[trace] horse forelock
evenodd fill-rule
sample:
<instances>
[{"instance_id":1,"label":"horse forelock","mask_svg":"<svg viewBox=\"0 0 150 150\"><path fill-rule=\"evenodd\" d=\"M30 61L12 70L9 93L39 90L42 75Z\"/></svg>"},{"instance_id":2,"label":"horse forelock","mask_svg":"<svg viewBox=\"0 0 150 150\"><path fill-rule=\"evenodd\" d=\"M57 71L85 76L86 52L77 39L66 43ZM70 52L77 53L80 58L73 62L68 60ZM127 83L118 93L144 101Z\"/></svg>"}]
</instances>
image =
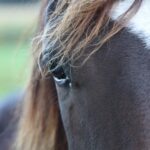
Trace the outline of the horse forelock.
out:
<instances>
[{"instance_id":1,"label":"horse forelock","mask_svg":"<svg viewBox=\"0 0 150 150\"><path fill-rule=\"evenodd\" d=\"M49 20L47 19L42 38L43 42L43 49L41 53L46 50L49 51L50 55L52 54L52 57L48 59L51 61L57 59L61 60L57 63L61 65L66 61L66 57L71 62L77 60L81 56L83 51L90 45L92 45L94 40L98 38L97 43L94 43L95 46L89 56L83 60L83 65L90 57L90 56L100 49L100 47L112 37L116 34L124 27L125 27L127 22L132 23L129 20L136 18L139 13L135 16L134 15L140 10L138 10L141 4L142 0L138 0L116 1L117 0L111 1L95 1L92 5L92 1L88 2L82 1L77 3L81 8L74 10L70 11L73 6L77 7L71 0L68 4L66 11L60 10L64 7L58 5L56 10L47 12L47 18L51 18ZM113 27L103 35L100 34L106 29L109 21L112 20L115 22ZM142 37L145 37L148 29L141 33L138 34ZM129 29L135 29L133 22L129 27ZM89 8L85 6L88 4ZM84 11L87 12L88 13L84 13ZM82 6L83 8L83 13L82 10ZM80 16L82 17L75 17ZM95 18L95 20L92 19ZM74 24L71 23L74 22ZM119 16L119 21L118 19Z\"/></svg>"}]
</instances>

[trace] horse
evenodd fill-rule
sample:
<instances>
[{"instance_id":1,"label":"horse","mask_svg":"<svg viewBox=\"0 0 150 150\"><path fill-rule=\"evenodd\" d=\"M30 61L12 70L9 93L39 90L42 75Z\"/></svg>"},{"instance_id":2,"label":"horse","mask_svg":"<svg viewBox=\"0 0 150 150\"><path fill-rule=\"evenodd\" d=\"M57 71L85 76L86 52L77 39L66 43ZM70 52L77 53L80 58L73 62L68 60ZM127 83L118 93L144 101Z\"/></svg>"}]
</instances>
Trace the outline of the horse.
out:
<instances>
[{"instance_id":1,"label":"horse","mask_svg":"<svg viewBox=\"0 0 150 150\"><path fill-rule=\"evenodd\" d=\"M25 93L18 125L16 130L15 139L12 147L16 150L109 150L146 150L150 149L150 91L150 24L150 19L149 15L150 11L150 0L82 0L78 1L72 0L45 0L40 16L41 20L38 35L34 40L33 67L29 84Z\"/></svg>"}]
</instances>

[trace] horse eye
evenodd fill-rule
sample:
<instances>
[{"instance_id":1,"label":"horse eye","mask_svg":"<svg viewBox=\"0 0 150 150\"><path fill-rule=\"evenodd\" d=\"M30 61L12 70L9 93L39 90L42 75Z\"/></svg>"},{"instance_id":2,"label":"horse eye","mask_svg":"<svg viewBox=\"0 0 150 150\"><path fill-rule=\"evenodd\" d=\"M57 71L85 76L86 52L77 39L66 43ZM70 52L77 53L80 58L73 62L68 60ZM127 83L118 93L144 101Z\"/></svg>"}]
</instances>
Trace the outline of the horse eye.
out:
<instances>
[{"instance_id":1,"label":"horse eye","mask_svg":"<svg viewBox=\"0 0 150 150\"><path fill-rule=\"evenodd\" d=\"M42 71L43 69L43 73L46 67L47 72L46 76L48 77L50 72L50 74L52 74L55 81L59 86L66 86L70 84L70 78L69 71L68 71L70 67L66 64L62 65L58 65L58 61L57 60L49 62L48 61L50 57L48 52L44 52L46 53L42 53L40 56L39 61L39 66Z\"/></svg>"},{"instance_id":2,"label":"horse eye","mask_svg":"<svg viewBox=\"0 0 150 150\"><path fill-rule=\"evenodd\" d=\"M61 66L57 67L51 71L51 72L56 83L60 86L68 85L70 82L69 78L66 73L63 67L64 66Z\"/></svg>"}]
</instances>

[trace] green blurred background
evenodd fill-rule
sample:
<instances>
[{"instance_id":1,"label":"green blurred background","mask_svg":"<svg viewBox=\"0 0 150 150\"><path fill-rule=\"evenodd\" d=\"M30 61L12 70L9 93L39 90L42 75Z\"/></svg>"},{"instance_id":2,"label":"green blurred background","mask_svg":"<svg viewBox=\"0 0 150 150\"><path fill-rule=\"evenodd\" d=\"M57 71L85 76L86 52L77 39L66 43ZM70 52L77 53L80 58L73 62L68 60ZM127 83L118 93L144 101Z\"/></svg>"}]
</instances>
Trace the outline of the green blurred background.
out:
<instances>
[{"instance_id":1,"label":"green blurred background","mask_svg":"<svg viewBox=\"0 0 150 150\"><path fill-rule=\"evenodd\" d=\"M4 97L3 96L8 94L11 92L16 91L25 87L29 75L29 71L31 66L30 56L31 50L31 43L37 24L36 25L39 12L39 3L36 1L31 0L31 1L7 0L0 0L0 97Z\"/></svg>"}]
</instances>

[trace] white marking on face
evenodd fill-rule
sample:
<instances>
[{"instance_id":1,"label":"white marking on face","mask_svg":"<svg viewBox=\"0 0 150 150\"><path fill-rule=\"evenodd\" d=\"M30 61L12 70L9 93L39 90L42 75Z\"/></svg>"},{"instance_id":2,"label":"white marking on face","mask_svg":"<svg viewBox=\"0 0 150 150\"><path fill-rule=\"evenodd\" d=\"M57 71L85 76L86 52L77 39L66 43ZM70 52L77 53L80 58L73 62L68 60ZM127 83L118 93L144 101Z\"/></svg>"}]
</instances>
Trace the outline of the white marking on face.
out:
<instances>
[{"instance_id":1,"label":"white marking on face","mask_svg":"<svg viewBox=\"0 0 150 150\"><path fill-rule=\"evenodd\" d=\"M126 27L130 30L128 31L136 35L142 40L146 47L146 48L150 49L150 0L143 0L142 4L139 10L138 11L129 22ZM123 14L131 6L134 1L135 0L123 0L125 1L120 1L113 9L111 13L111 16L112 20L117 20L119 16Z\"/></svg>"}]
</instances>

